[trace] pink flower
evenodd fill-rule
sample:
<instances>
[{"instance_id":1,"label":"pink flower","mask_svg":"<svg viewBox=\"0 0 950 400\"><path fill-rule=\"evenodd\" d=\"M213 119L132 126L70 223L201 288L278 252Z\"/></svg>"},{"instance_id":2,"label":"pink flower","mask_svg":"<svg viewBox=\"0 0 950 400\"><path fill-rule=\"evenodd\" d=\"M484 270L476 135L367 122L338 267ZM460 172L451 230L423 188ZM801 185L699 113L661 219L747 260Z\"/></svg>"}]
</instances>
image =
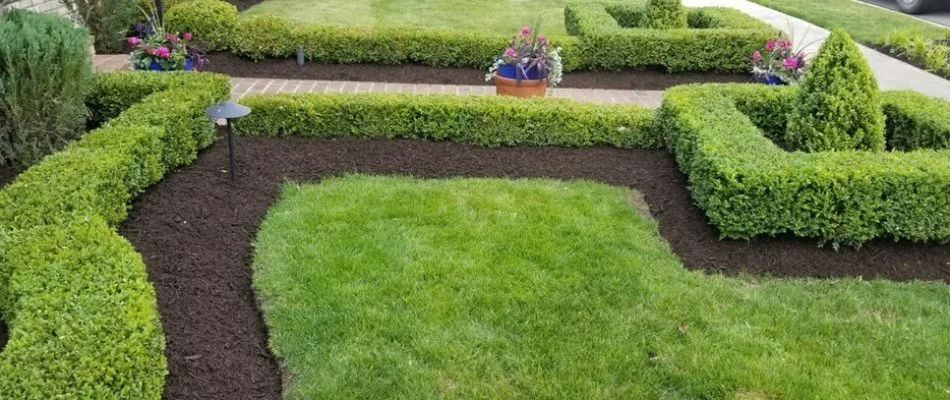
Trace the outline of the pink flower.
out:
<instances>
[{"instance_id":1,"label":"pink flower","mask_svg":"<svg viewBox=\"0 0 950 400\"><path fill-rule=\"evenodd\" d=\"M139 38L135 37L129 37L127 40L129 45L134 46L140 45L141 41Z\"/></svg>"},{"instance_id":2,"label":"pink flower","mask_svg":"<svg viewBox=\"0 0 950 400\"><path fill-rule=\"evenodd\" d=\"M171 41L176 41L178 40L178 36L175 34L168 33L170 34L166 34L166 40Z\"/></svg>"},{"instance_id":3,"label":"pink flower","mask_svg":"<svg viewBox=\"0 0 950 400\"><path fill-rule=\"evenodd\" d=\"M541 44L545 44L547 42L547 38L543 35L538 35L537 39Z\"/></svg>"},{"instance_id":4,"label":"pink flower","mask_svg":"<svg viewBox=\"0 0 950 400\"><path fill-rule=\"evenodd\" d=\"M775 50L775 39L769 39L769 41L767 42L765 42L765 51L770 51Z\"/></svg>"},{"instance_id":5,"label":"pink flower","mask_svg":"<svg viewBox=\"0 0 950 400\"><path fill-rule=\"evenodd\" d=\"M193 36L191 32L186 32L182 34L183 39L187 41L188 41L192 40Z\"/></svg>"},{"instance_id":6,"label":"pink flower","mask_svg":"<svg viewBox=\"0 0 950 400\"><path fill-rule=\"evenodd\" d=\"M795 57L788 57L790 58L786 58L783 62L783 66L787 69L794 70L798 68L799 66L799 59Z\"/></svg>"},{"instance_id":7,"label":"pink flower","mask_svg":"<svg viewBox=\"0 0 950 400\"><path fill-rule=\"evenodd\" d=\"M168 58L170 55L170 51L169 49L164 47L160 47L160 48L155 49L154 55L161 58Z\"/></svg>"},{"instance_id":8,"label":"pink flower","mask_svg":"<svg viewBox=\"0 0 950 400\"><path fill-rule=\"evenodd\" d=\"M526 26L522 28L521 28L520 32L522 36L526 36L524 37L531 35L532 31L532 30L530 27Z\"/></svg>"},{"instance_id":9,"label":"pink flower","mask_svg":"<svg viewBox=\"0 0 950 400\"><path fill-rule=\"evenodd\" d=\"M510 47L506 49L504 53L504 56L510 58L515 58L517 57L517 53L516 50Z\"/></svg>"},{"instance_id":10,"label":"pink flower","mask_svg":"<svg viewBox=\"0 0 950 400\"><path fill-rule=\"evenodd\" d=\"M753 54L752 59L753 57L753 61L757 63L761 61L762 57L761 52L758 50L756 50Z\"/></svg>"}]
</instances>

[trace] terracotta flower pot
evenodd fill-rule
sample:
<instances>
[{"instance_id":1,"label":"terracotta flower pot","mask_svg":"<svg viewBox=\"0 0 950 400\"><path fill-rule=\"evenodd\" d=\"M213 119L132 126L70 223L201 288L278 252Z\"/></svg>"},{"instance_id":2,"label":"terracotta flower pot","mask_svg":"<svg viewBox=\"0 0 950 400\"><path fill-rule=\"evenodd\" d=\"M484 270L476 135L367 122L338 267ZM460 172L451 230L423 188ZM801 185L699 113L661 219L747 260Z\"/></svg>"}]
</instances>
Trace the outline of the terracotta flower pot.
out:
<instances>
[{"instance_id":1,"label":"terracotta flower pot","mask_svg":"<svg viewBox=\"0 0 950 400\"><path fill-rule=\"evenodd\" d=\"M493 78L496 86L496 93L499 95L525 98L536 97L543 97L546 95L547 83L547 79L533 80L523 79L519 81L515 79L501 77L496 74Z\"/></svg>"}]
</instances>

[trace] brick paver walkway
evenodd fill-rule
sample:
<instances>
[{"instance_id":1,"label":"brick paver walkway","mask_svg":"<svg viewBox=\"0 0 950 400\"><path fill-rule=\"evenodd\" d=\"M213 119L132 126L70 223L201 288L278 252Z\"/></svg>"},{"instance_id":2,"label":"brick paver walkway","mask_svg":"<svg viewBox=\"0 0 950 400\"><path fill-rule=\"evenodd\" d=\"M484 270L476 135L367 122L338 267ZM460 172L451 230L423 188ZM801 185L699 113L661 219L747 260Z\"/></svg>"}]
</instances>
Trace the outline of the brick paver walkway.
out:
<instances>
[{"instance_id":1,"label":"brick paver walkway","mask_svg":"<svg viewBox=\"0 0 950 400\"><path fill-rule=\"evenodd\" d=\"M471 86L459 85L408 84L373 82L305 80L270 79L264 78L232 78L232 98L239 99L248 95L264 93L359 93L363 92L386 93L409 93L416 94L435 93L459 95L494 95L494 87L487 85ZM602 103L614 103L637 104L650 107L658 107L662 100L663 91L641 91L590 89L556 88L549 92L550 97L561 98ZM96 55L94 65L98 71L110 71L128 69L127 55Z\"/></svg>"}]
</instances>

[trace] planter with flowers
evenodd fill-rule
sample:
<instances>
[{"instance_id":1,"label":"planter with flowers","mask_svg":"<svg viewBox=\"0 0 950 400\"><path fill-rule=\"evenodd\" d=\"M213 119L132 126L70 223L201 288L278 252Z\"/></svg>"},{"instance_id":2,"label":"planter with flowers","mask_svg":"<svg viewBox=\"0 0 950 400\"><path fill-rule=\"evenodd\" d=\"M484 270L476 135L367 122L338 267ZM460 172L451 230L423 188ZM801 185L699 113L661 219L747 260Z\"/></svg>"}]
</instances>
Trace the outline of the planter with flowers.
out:
<instances>
[{"instance_id":1,"label":"planter with flowers","mask_svg":"<svg viewBox=\"0 0 950 400\"><path fill-rule=\"evenodd\" d=\"M562 80L563 68L559 52L561 48L552 48L549 42L545 36L537 34L536 30L526 26L510 40L508 47L501 56L497 57L486 76L486 80L493 80L496 86L496 94L517 97L545 97L547 87L555 87Z\"/></svg>"},{"instance_id":2,"label":"planter with flowers","mask_svg":"<svg viewBox=\"0 0 950 400\"><path fill-rule=\"evenodd\" d=\"M805 72L807 63L805 51L795 50L791 40L784 38L768 39L763 50L757 50L752 54L753 66L753 73L758 82L769 85L780 85L797 84Z\"/></svg>"},{"instance_id":3,"label":"planter with flowers","mask_svg":"<svg viewBox=\"0 0 950 400\"><path fill-rule=\"evenodd\" d=\"M206 62L205 55L201 48L195 44L193 34L189 32L179 33L166 33L162 27L151 24L142 26L137 26L138 36L128 37L128 43L133 49L130 57L132 66L137 70L164 71L186 71L201 70Z\"/></svg>"}]
</instances>

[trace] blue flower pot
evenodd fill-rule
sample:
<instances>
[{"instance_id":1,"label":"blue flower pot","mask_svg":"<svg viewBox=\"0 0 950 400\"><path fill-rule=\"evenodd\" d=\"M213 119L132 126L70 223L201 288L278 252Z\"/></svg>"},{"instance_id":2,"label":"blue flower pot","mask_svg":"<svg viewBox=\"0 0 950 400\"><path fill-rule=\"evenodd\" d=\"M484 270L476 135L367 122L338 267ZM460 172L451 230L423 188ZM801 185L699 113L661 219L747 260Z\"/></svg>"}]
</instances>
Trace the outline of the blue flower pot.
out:
<instances>
[{"instance_id":1,"label":"blue flower pot","mask_svg":"<svg viewBox=\"0 0 950 400\"><path fill-rule=\"evenodd\" d=\"M525 76L520 68L514 65L508 64L501 64L497 71L497 75L505 78L514 79L518 79L539 80L544 78L537 66L533 66L527 70L527 76Z\"/></svg>"},{"instance_id":2,"label":"blue flower pot","mask_svg":"<svg viewBox=\"0 0 950 400\"><path fill-rule=\"evenodd\" d=\"M161 64L153 60L150 64L148 70L153 71L166 71L162 68ZM184 62L184 66L183 71L193 71L193 63L191 58L186 58Z\"/></svg>"},{"instance_id":3,"label":"blue flower pot","mask_svg":"<svg viewBox=\"0 0 950 400\"><path fill-rule=\"evenodd\" d=\"M761 74L756 76L756 80L760 83L767 85L787 85L787 83L782 80L779 76L772 74Z\"/></svg>"}]
</instances>

